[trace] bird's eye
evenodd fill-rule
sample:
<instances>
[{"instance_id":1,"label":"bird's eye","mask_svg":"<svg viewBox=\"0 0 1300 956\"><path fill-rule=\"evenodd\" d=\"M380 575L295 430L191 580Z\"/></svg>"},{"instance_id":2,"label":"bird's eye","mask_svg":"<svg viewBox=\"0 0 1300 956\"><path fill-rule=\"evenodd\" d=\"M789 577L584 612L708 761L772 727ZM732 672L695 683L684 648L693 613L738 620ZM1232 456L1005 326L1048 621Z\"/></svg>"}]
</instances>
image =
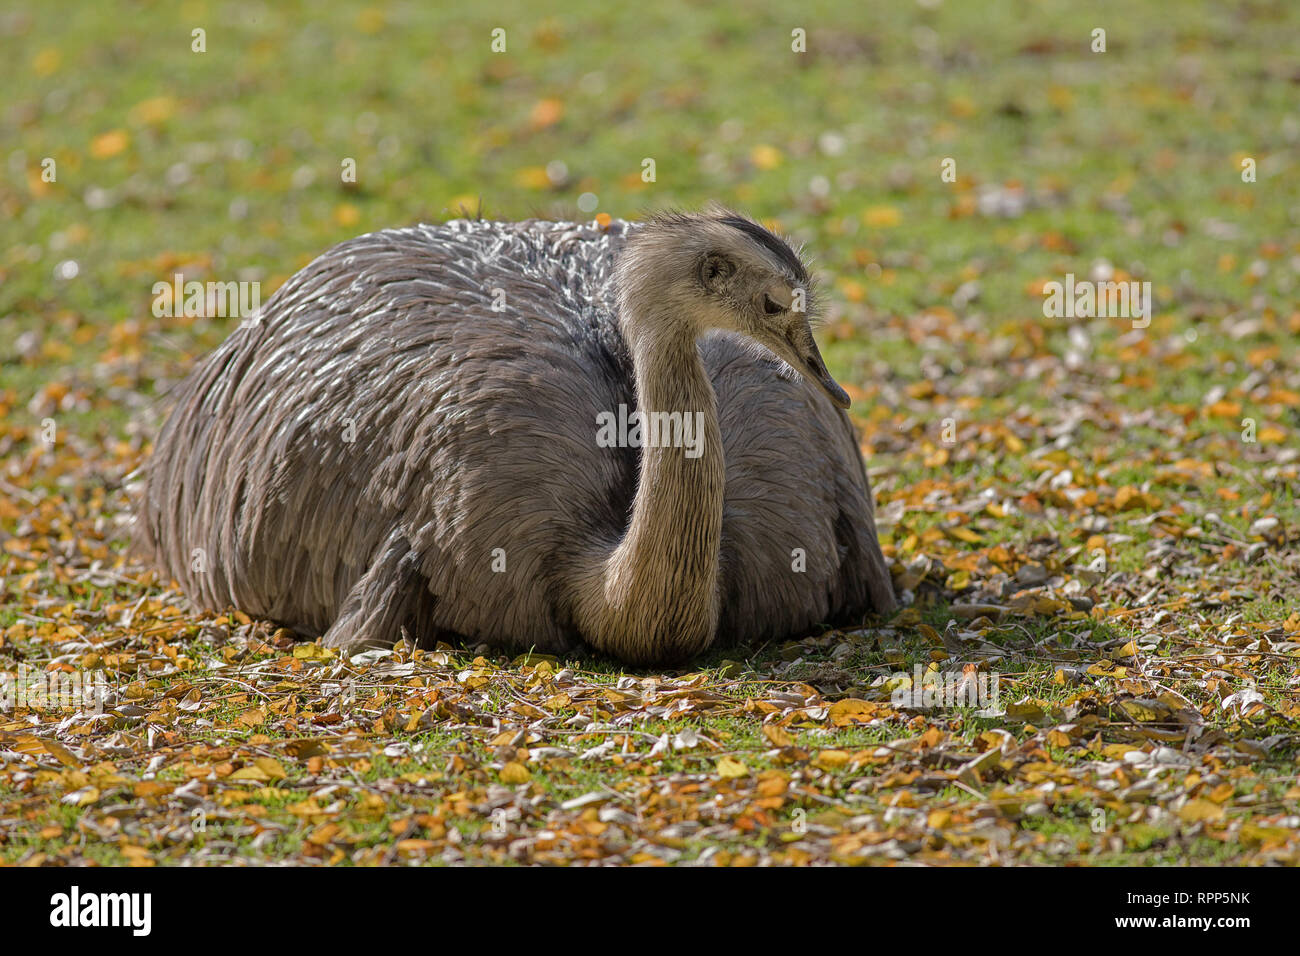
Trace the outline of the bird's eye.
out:
<instances>
[{"instance_id":1,"label":"bird's eye","mask_svg":"<svg viewBox=\"0 0 1300 956\"><path fill-rule=\"evenodd\" d=\"M763 311L768 315L774 315L779 314L785 311L785 307L770 297L772 296L764 294Z\"/></svg>"}]
</instances>

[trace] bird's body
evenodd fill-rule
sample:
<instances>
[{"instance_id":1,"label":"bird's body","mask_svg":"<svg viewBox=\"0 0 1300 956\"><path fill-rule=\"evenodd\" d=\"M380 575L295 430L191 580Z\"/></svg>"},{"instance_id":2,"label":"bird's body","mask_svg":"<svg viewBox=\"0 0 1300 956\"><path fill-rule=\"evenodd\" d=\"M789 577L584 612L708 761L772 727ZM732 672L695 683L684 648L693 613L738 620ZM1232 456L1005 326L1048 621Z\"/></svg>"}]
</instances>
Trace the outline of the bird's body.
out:
<instances>
[{"instance_id":1,"label":"bird's body","mask_svg":"<svg viewBox=\"0 0 1300 956\"><path fill-rule=\"evenodd\" d=\"M417 640L450 639L561 653L587 642L635 664L679 660L712 642L786 637L894 606L889 576L876 541L871 496L851 423L820 389L734 334L715 330L698 338L698 357L716 399L716 431L698 381L684 375L678 409L707 423L699 460L663 449L665 472L641 464L642 449L598 443L599 422L624 419L649 393L637 385L637 342L645 363L668 350L633 334L616 281L616 260L637 225L458 221L375 233L340 244L295 275L268 302L259 321L236 331L176 389L174 409L156 445L139 522L141 539L156 560L198 604L216 609L232 606L348 648L396 641L403 627ZM615 555L631 550L639 481L645 475L643 512L681 511L679 522L644 520L638 559L611 571ZM641 606L615 593L624 587L646 595Z\"/></svg>"}]
</instances>

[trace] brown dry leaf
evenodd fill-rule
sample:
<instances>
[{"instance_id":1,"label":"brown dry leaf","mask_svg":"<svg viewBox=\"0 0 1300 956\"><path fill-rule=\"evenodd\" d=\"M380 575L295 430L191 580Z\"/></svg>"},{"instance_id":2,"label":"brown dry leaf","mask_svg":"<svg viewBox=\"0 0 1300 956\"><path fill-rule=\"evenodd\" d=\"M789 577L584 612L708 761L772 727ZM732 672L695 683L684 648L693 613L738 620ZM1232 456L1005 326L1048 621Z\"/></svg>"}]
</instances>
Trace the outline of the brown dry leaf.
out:
<instances>
[{"instance_id":1,"label":"brown dry leaf","mask_svg":"<svg viewBox=\"0 0 1300 956\"><path fill-rule=\"evenodd\" d=\"M242 712L236 718L236 723L250 728L261 726L266 722L267 716L266 710L261 708L253 708Z\"/></svg>"},{"instance_id":2,"label":"brown dry leaf","mask_svg":"<svg viewBox=\"0 0 1300 956\"><path fill-rule=\"evenodd\" d=\"M80 767L82 763L73 753L61 744L53 740L46 739L41 741L44 749L57 758L60 762L69 767Z\"/></svg>"},{"instance_id":3,"label":"brown dry leaf","mask_svg":"<svg viewBox=\"0 0 1300 956\"><path fill-rule=\"evenodd\" d=\"M794 745L794 739L785 729L778 725L774 724L764 724L762 728L762 732L765 738L775 747L788 747Z\"/></svg>"}]
</instances>

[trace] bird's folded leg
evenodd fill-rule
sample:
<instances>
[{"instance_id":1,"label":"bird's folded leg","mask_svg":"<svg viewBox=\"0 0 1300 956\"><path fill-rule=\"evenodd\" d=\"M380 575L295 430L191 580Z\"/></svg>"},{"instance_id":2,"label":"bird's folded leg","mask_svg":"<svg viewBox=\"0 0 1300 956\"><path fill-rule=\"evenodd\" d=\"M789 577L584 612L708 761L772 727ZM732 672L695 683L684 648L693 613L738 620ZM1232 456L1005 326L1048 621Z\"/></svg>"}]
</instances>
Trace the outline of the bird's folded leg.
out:
<instances>
[{"instance_id":1,"label":"bird's folded leg","mask_svg":"<svg viewBox=\"0 0 1300 956\"><path fill-rule=\"evenodd\" d=\"M394 533L371 566L354 585L345 598L333 623L323 637L322 645L356 652L368 647L390 648L398 640L416 602L423 582L418 572L418 556L412 552L405 536Z\"/></svg>"}]
</instances>

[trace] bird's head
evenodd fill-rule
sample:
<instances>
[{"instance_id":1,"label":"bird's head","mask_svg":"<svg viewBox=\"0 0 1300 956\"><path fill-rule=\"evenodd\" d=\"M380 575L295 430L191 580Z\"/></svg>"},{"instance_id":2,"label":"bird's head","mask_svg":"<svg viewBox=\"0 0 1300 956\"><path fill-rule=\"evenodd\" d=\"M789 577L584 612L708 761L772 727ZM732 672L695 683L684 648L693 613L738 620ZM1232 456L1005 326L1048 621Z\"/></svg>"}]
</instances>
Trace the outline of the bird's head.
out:
<instances>
[{"instance_id":1,"label":"bird's head","mask_svg":"<svg viewBox=\"0 0 1300 956\"><path fill-rule=\"evenodd\" d=\"M713 206L700 213L670 213L654 217L634 232L620 261L617 279L625 311L632 302L644 303L648 298L695 326L696 335L714 329L737 333L768 349L806 379L816 383L837 407L849 408L850 398L828 372L812 333L811 324L816 313L813 280L798 254L784 240L753 221L725 208Z\"/></svg>"}]
</instances>

